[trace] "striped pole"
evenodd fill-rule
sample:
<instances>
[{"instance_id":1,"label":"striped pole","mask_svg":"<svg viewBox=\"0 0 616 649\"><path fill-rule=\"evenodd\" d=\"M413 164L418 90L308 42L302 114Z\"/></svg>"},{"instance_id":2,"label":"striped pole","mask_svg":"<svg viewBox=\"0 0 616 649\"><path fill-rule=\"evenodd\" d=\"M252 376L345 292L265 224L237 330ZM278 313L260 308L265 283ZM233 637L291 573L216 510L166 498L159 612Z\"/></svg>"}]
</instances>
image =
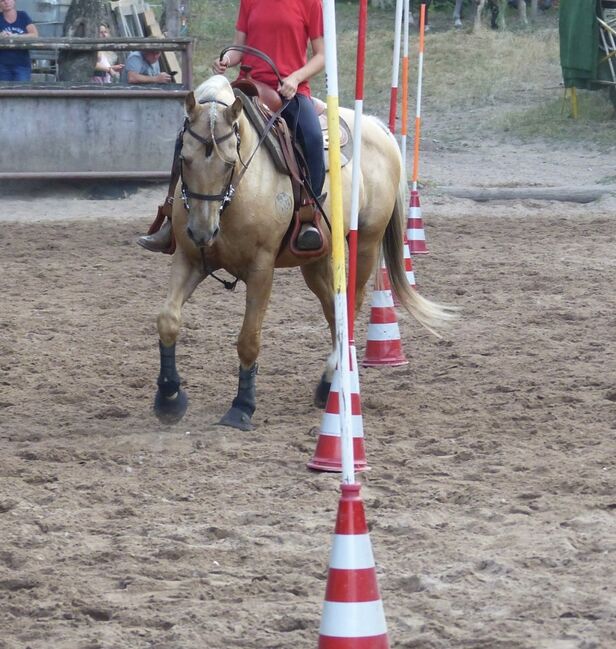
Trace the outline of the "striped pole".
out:
<instances>
[{"instance_id":1,"label":"striped pole","mask_svg":"<svg viewBox=\"0 0 616 649\"><path fill-rule=\"evenodd\" d=\"M395 21L394 46L392 69L392 80L390 94L389 129L392 133L395 133L395 126L397 106L399 69L401 30L402 20L403 0L396 0Z\"/></svg>"},{"instance_id":2,"label":"striped pole","mask_svg":"<svg viewBox=\"0 0 616 649\"><path fill-rule=\"evenodd\" d=\"M409 22L410 4L409 0L404 0L403 41L402 72L402 88L401 111L401 138L402 176L406 184L407 174L406 169L408 129L408 91L409 69Z\"/></svg>"},{"instance_id":3,"label":"striped pole","mask_svg":"<svg viewBox=\"0 0 616 649\"><path fill-rule=\"evenodd\" d=\"M420 30L416 108L414 146L413 164L412 185L407 226L407 238L411 254L428 254L419 200L418 185L419 161L420 132L421 122L421 104L424 48L425 21L426 5L421 3L420 16Z\"/></svg>"},{"instance_id":4,"label":"striped pole","mask_svg":"<svg viewBox=\"0 0 616 649\"><path fill-rule=\"evenodd\" d=\"M340 370L341 395L340 406L342 469L342 482L351 484L355 482L353 448L350 373L346 292L345 257L345 244L343 214L339 122L338 82L335 7L335 0L325 0L323 4L324 19L325 66L327 82L327 112L329 139L329 168L332 215L332 260L335 298L335 325L337 366Z\"/></svg>"},{"instance_id":5,"label":"striped pole","mask_svg":"<svg viewBox=\"0 0 616 649\"><path fill-rule=\"evenodd\" d=\"M355 471L362 471L368 468L365 456L357 359L354 336L355 296L357 269L357 243L361 164L361 154L365 44L367 17L367 0L360 0L356 71L355 110L353 130L353 141L350 227L348 236L349 258L349 278L347 292L347 316L349 341L351 389L350 397L353 444L353 459ZM340 395L340 369L338 365L335 370L323 416L315 453L307 465L311 470L339 472L342 470L341 456Z\"/></svg>"},{"instance_id":6,"label":"striped pole","mask_svg":"<svg viewBox=\"0 0 616 649\"><path fill-rule=\"evenodd\" d=\"M348 241L349 251L349 283L347 292L348 308L349 336L350 344L354 346L355 291L356 287L357 263L357 243L361 164L362 119L363 113L364 74L365 60L365 47L367 23L367 0L360 0L358 27L358 41L357 46L356 69L355 102L354 106L353 151L352 155L353 165L352 172L350 228Z\"/></svg>"}]
</instances>

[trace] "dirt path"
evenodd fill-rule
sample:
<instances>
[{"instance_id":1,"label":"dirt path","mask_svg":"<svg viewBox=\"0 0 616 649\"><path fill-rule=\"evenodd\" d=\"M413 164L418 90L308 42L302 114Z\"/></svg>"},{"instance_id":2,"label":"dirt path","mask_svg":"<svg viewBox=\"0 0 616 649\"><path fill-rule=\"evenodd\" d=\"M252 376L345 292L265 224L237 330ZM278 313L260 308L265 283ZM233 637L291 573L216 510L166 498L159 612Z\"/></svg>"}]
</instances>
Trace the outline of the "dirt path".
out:
<instances>
[{"instance_id":1,"label":"dirt path","mask_svg":"<svg viewBox=\"0 0 616 649\"><path fill-rule=\"evenodd\" d=\"M162 191L154 185L119 200L87 200L88 188L32 188L28 197L5 193L2 210L3 308L0 318L0 608L3 612L0 648L61 648L270 649L316 646L338 495L338 476L309 474L304 467L314 451L321 414L311 406L311 395L327 351L325 325L297 271L279 272L265 326L258 382L257 432L243 433L215 426L235 392L237 362L234 345L243 310L243 288L231 295L213 282L202 288L188 304L177 356L192 404L182 424L163 428L150 413L158 366L155 317L165 290L167 259L137 249L133 238L145 228ZM400 316L407 367L360 371L368 472L361 479L392 648L607 649L616 645L616 606L613 571L616 558L615 403L614 197L608 196L590 205L529 201L478 204L441 195L439 186L599 185L614 172L605 157L591 153L520 150L443 151L435 144L425 157L424 221L431 254L413 262L424 295L463 307L463 318L440 343ZM363 357L368 308L357 323L358 354Z\"/></svg>"}]
</instances>

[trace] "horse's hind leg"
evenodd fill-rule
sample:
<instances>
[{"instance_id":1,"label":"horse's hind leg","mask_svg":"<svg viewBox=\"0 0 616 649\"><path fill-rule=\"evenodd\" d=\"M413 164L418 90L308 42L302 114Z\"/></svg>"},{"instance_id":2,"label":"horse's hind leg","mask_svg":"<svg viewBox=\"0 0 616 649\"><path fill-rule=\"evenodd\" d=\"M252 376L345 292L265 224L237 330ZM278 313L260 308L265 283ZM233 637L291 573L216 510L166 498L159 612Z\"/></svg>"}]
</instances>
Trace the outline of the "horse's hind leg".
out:
<instances>
[{"instance_id":1,"label":"horse's hind leg","mask_svg":"<svg viewBox=\"0 0 616 649\"><path fill-rule=\"evenodd\" d=\"M246 303L243 324L238 338L237 349L240 362L238 390L230 408L218 424L244 430L252 430L254 426L251 419L256 407L256 377L258 366L256 361L260 350L261 333L262 325L271 292L273 277L273 260L258 264L254 264L261 270L251 272L246 281Z\"/></svg>"},{"instance_id":2,"label":"horse's hind leg","mask_svg":"<svg viewBox=\"0 0 616 649\"><path fill-rule=\"evenodd\" d=\"M175 423L181 419L187 410L188 400L186 393L181 388L179 375L176 368L175 353L175 346L181 322L181 307L203 278L202 270L189 263L179 249L173 257L168 294L158 317L157 324L159 334L160 372L157 383L158 387L154 405L154 412L163 423Z\"/></svg>"},{"instance_id":3,"label":"horse's hind leg","mask_svg":"<svg viewBox=\"0 0 616 649\"><path fill-rule=\"evenodd\" d=\"M306 284L319 300L330 330L332 349L327 361L325 369L315 390L313 402L317 407L325 408L331 385L336 365L335 336L335 315L333 282L331 270L331 263L329 257L325 257L301 267Z\"/></svg>"}]
</instances>

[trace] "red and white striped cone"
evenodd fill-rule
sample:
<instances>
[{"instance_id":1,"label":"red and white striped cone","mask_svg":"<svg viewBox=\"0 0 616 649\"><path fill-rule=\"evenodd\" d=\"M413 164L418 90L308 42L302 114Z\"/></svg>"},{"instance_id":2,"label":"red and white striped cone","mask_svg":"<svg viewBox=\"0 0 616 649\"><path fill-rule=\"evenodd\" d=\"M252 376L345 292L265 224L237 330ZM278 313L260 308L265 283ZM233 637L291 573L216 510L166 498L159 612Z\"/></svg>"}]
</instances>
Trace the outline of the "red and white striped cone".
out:
<instances>
[{"instance_id":1,"label":"red and white striped cone","mask_svg":"<svg viewBox=\"0 0 616 649\"><path fill-rule=\"evenodd\" d=\"M421 214L421 210L418 191L414 188L411 192L409 208L408 212L407 229L406 233L411 255L422 254L428 254L429 252L426 244L425 233Z\"/></svg>"},{"instance_id":2,"label":"red and white striped cone","mask_svg":"<svg viewBox=\"0 0 616 649\"><path fill-rule=\"evenodd\" d=\"M415 274L413 268L412 259L408 242L407 242L405 238L404 251L404 257L405 271L407 279L410 287L416 288L416 283Z\"/></svg>"},{"instance_id":3,"label":"red and white striped cone","mask_svg":"<svg viewBox=\"0 0 616 649\"><path fill-rule=\"evenodd\" d=\"M373 554L362 500L360 494L360 484L342 484L333 545L330 557L329 570L319 637L318 649L389 649L389 642L383 605L380 597Z\"/></svg>"},{"instance_id":4,"label":"red and white striped cone","mask_svg":"<svg viewBox=\"0 0 616 649\"><path fill-rule=\"evenodd\" d=\"M390 284L386 268L384 264L380 268L372 295L371 312L367 335L367 340L364 358L362 363L363 367L374 367L387 365L392 366L406 365L408 361L404 355L401 344L400 333Z\"/></svg>"},{"instance_id":5,"label":"red and white striped cone","mask_svg":"<svg viewBox=\"0 0 616 649\"><path fill-rule=\"evenodd\" d=\"M316 448L313 457L306 465L311 469L320 471L337 472L342 472L341 426L340 415L340 370L336 367L323 416ZM352 429L355 471L369 470L365 456L363 426L356 353L354 344L350 344L350 372L351 394Z\"/></svg>"},{"instance_id":6,"label":"red and white striped cone","mask_svg":"<svg viewBox=\"0 0 616 649\"><path fill-rule=\"evenodd\" d=\"M412 288L416 287L415 273L414 272L408 242L406 236L406 232L405 230L403 248L403 253L406 277L409 284ZM401 304L396 292L392 291L394 306L398 308Z\"/></svg>"}]
</instances>

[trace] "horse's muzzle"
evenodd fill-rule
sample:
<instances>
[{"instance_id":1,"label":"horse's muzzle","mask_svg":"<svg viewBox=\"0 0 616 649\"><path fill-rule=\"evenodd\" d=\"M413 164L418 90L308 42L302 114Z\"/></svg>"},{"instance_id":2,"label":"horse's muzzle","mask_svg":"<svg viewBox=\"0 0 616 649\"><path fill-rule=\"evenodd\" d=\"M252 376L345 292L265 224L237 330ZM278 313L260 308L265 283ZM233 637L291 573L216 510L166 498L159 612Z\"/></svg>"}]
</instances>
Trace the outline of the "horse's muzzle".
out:
<instances>
[{"instance_id":1,"label":"horse's muzzle","mask_svg":"<svg viewBox=\"0 0 616 649\"><path fill-rule=\"evenodd\" d=\"M212 231L200 232L196 232L188 225L187 230L188 236L195 245L199 248L203 248L208 247L214 244L216 238L219 232L219 227L217 227Z\"/></svg>"}]
</instances>

